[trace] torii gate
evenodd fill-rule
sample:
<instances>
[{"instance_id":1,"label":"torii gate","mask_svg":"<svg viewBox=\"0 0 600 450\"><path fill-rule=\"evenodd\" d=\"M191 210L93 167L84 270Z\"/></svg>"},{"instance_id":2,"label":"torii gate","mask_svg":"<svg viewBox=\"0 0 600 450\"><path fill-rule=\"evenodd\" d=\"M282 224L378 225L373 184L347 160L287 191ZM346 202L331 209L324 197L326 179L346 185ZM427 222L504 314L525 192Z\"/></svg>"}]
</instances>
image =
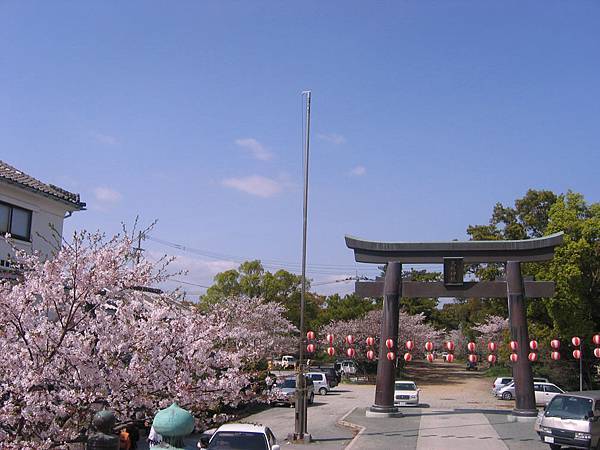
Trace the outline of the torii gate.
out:
<instances>
[{"instance_id":1,"label":"torii gate","mask_svg":"<svg viewBox=\"0 0 600 450\"><path fill-rule=\"evenodd\" d=\"M349 236L345 237L347 247L354 251L356 261L365 263L388 264L384 281L366 282L357 282L355 288L357 294L366 297L384 296L383 316L380 339L375 402L367 413L371 415L401 415L394 405L395 362L381 356L387 352L384 341L391 338L395 344L398 338L399 297L456 297L460 298L479 297L489 298L500 297L508 298L509 320L511 339L517 342L518 361L513 365L513 376L515 380L515 407L513 414L519 416L537 416L531 366L528 357L528 334L525 303L524 297L550 297L554 295L554 281L523 281L520 262L538 262L552 259L555 247L563 243L563 232L544 237L526 240L442 242L436 243L396 243L367 241ZM475 263L506 263L506 281L464 282L464 265ZM402 263L412 264L431 263L444 264L444 282L419 282L402 280Z\"/></svg>"}]
</instances>

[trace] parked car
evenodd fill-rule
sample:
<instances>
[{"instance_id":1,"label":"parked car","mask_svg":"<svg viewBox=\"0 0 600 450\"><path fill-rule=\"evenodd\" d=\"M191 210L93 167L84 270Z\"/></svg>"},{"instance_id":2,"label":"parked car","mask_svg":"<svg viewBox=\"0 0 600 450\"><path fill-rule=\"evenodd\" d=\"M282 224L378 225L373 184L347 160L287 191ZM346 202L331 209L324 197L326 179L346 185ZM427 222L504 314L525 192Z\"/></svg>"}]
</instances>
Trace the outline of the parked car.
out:
<instances>
[{"instance_id":1,"label":"parked car","mask_svg":"<svg viewBox=\"0 0 600 450\"><path fill-rule=\"evenodd\" d=\"M339 384L341 380L341 372L336 371L334 367L318 366L311 366L309 370L316 372L322 372L326 374L330 387L333 388Z\"/></svg>"},{"instance_id":2,"label":"parked car","mask_svg":"<svg viewBox=\"0 0 600 450\"><path fill-rule=\"evenodd\" d=\"M328 379L325 373L321 372L309 372L305 375L311 379L314 385L314 391L319 393L321 395L325 395L329 392L331 388L329 384Z\"/></svg>"},{"instance_id":3,"label":"parked car","mask_svg":"<svg viewBox=\"0 0 600 450\"><path fill-rule=\"evenodd\" d=\"M296 367L297 361L296 357L291 355L285 355L283 356L282 356L281 360L274 360L273 363L274 366L285 370L288 369L292 369Z\"/></svg>"},{"instance_id":4,"label":"parked car","mask_svg":"<svg viewBox=\"0 0 600 450\"><path fill-rule=\"evenodd\" d=\"M508 385L514 381L513 377L497 377L493 383L492 390L492 392L495 396L499 390L504 387Z\"/></svg>"},{"instance_id":5,"label":"parked car","mask_svg":"<svg viewBox=\"0 0 600 450\"><path fill-rule=\"evenodd\" d=\"M511 400L515 396L514 379L510 376L511 381L508 384L502 385L497 388L494 393L495 393L496 397L501 398L507 400ZM537 377L533 378L534 383L549 383L548 378ZM505 392L509 392L506 395Z\"/></svg>"},{"instance_id":6,"label":"parked car","mask_svg":"<svg viewBox=\"0 0 600 450\"><path fill-rule=\"evenodd\" d=\"M296 399L296 377L286 377L275 384L272 389L272 392L275 398L271 402L274 404L284 404L294 406ZM311 404L314 402L314 384L311 378L307 378L307 393L308 403Z\"/></svg>"},{"instance_id":7,"label":"parked car","mask_svg":"<svg viewBox=\"0 0 600 450\"><path fill-rule=\"evenodd\" d=\"M342 374L347 375L351 375L356 374L357 370L357 368L356 363L352 360L342 360L344 361L339 361L335 363L335 369L341 372Z\"/></svg>"},{"instance_id":8,"label":"parked car","mask_svg":"<svg viewBox=\"0 0 600 450\"><path fill-rule=\"evenodd\" d=\"M199 449L216 450L220 449L235 450L244 450L248 449L257 450L280 450L280 446L276 443L276 439L270 428L262 425L246 424L237 423L235 424L226 424L221 426L217 429L209 430L201 435L200 440L197 445Z\"/></svg>"},{"instance_id":9,"label":"parked car","mask_svg":"<svg viewBox=\"0 0 600 450\"><path fill-rule=\"evenodd\" d=\"M534 383L534 390L536 405L546 405L555 395L565 392L554 384L545 382L540 383ZM498 396L499 397L505 400L511 400L515 395L514 382L499 391Z\"/></svg>"},{"instance_id":10,"label":"parked car","mask_svg":"<svg viewBox=\"0 0 600 450\"><path fill-rule=\"evenodd\" d=\"M415 405L415 406L419 404L419 395L421 390L417 388L417 387L414 381L396 380L394 388L394 403L396 406L411 405Z\"/></svg>"},{"instance_id":11,"label":"parked car","mask_svg":"<svg viewBox=\"0 0 600 450\"><path fill-rule=\"evenodd\" d=\"M564 393L556 395L548 404L544 410L538 417L535 428L542 442L549 444L552 450L559 449L563 446L590 449L600 448L600 391L588 391L584 392Z\"/></svg>"}]
</instances>

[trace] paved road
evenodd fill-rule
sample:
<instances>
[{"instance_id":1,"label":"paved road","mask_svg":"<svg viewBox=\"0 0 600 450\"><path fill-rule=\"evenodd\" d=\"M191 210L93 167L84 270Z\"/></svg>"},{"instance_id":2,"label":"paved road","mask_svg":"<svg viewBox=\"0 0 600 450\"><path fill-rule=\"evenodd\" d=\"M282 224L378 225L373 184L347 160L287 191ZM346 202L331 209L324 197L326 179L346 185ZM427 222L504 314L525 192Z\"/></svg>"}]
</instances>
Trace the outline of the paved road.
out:
<instances>
[{"instance_id":1,"label":"paved road","mask_svg":"<svg viewBox=\"0 0 600 450\"><path fill-rule=\"evenodd\" d=\"M422 389L421 404L415 408L403 408L404 417L391 419L367 418L365 412L374 399L375 386L369 385L341 385L325 396L316 396L314 405L308 409L308 430L316 441L310 445L293 445L286 441L287 435L293 431L295 409L281 406L270 408L245 418L244 422L261 423L270 426L282 447L302 449L307 448L329 450L377 450L400 449L419 450L452 449L501 450L548 449L539 439L533 429L533 422L515 422L510 413L514 402L495 399L490 393L492 380L484 377L479 373L466 372L461 364L449 364L438 362L431 364L415 362L410 365L406 378L415 380Z\"/></svg>"}]
</instances>

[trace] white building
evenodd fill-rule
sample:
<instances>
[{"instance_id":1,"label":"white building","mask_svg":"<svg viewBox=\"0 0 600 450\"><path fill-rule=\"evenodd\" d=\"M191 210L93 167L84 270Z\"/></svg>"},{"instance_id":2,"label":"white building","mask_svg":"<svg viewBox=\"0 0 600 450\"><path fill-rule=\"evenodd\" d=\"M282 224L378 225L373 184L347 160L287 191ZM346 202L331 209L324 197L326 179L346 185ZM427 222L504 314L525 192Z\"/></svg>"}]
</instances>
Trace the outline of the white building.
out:
<instances>
[{"instance_id":1,"label":"white building","mask_svg":"<svg viewBox=\"0 0 600 450\"><path fill-rule=\"evenodd\" d=\"M37 251L46 258L51 256L58 247L62 234L64 219L68 217L75 211L80 211L85 209L86 204L80 201L80 196L50 184L46 184L28 175L0 160L0 236L10 232L15 247L23 249L29 252ZM0 237L0 269L9 267L12 248L4 239Z\"/></svg>"}]
</instances>

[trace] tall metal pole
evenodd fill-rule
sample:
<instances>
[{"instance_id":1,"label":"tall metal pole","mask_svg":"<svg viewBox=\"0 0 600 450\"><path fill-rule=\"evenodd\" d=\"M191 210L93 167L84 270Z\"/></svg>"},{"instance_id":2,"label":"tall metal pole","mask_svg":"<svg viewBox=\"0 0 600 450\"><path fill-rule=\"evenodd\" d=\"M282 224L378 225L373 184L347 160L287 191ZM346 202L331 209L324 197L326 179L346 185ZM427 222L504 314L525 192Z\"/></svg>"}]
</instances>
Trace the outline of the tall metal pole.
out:
<instances>
[{"instance_id":1,"label":"tall metal pole","mask_svg":"<svg viewBox=\"0 0 600 450\"><path fill-rule=\"evenodd\" d=\"M582 374L582 369L583 351L583 346L580 347L581 351L579 361L579 370L580 392L583 391Z\"/></svg>"},{"instance_id":2,"label":"tall metal pole","mask_svg":"<svg viewBox=\"0 0 600 450\"><path fill-rule=\"evenodd\" d=\"M302 253L302 279L300 309L300 334L299 363L296 386L296 402L295 429L294 440L310 441L310 436L307 432L307 412L306 381L304 375L304 346L305 342L304 338L305 332L304 316L305 306L306 280L306 263L307 229L308 191L309 177L309 149L310 127L311 97L311 91L304 91L302 94L306 96L306 123L304 149L304 181L303 204L303 230Z\"/></svg>"}]
</instances>

